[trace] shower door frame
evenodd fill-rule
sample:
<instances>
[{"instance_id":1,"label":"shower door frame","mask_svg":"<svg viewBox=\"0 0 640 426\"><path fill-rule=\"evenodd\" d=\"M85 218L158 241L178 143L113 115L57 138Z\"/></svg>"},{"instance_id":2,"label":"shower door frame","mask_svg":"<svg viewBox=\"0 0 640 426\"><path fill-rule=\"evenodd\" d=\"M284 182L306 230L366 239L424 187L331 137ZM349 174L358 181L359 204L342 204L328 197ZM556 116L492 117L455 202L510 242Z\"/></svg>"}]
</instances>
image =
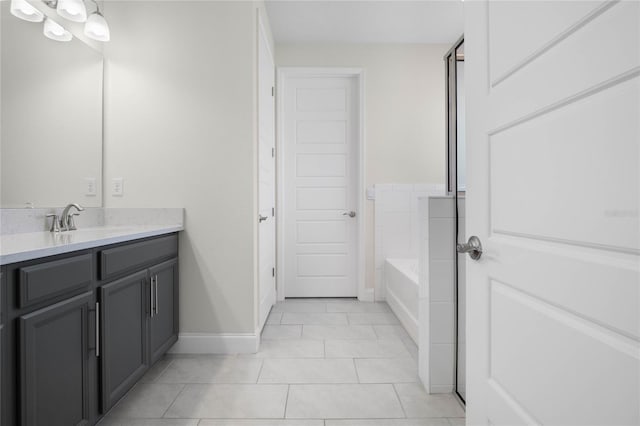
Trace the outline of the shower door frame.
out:
<instances>
[{"instance_id":1,"label":"shower door frame","mask_svg":"<svg viewBox=\"0 0 640 426\"><path fill-rule=\"evenodd\" d=\"M458 254L456 248L458 240L459 228L458 224L459 216L458 208L457 155L457 71L457 51L464 42L464 35L462 35L444 55L445 67L446 109L446 137L447 143L446 150L447 188L447 193L452 195L455 205L455 229L453 237L455 239L454 250L453 274L454 280L454 326L455 330L454 349L454 394L458 397L462 404L466 404L466 400L458 391L458 377L459 359L458 355L459 327L458 314L459 304L458 289L459 285L458 280Z\"/></svg>"}]
</instances>

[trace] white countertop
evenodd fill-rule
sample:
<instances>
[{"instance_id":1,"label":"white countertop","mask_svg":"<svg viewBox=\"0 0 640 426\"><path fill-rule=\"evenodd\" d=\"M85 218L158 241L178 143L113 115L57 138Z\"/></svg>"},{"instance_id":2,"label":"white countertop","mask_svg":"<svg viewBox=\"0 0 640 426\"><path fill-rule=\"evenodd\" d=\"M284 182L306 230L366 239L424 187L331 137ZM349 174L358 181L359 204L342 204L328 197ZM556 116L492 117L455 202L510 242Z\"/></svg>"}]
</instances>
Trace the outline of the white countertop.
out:
<instances>
[{"instance_id":1,"label":"white countertop","mask_svg":"<svg viewBox=\"0 0 640 426\"><path fill-rule=\"evenodd\" d=\"M103 226L56 233L46 232L36 232L0 235L0 265L7 264L91 248L149 237L176 232L184 230L183 224L173 225L143 225L121 226Z\"/></svg>"}]
</instances>

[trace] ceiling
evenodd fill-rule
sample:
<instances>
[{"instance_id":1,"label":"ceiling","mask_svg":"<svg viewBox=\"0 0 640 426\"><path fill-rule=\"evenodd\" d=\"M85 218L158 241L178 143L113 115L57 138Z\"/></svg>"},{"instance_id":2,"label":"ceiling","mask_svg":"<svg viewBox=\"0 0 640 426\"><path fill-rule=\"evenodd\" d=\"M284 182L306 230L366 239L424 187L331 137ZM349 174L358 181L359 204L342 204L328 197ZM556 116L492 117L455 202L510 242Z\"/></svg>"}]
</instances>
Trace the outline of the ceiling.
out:
<instances>
[{"instance_id":1,"label":"ceiling","mask_svg":"<svg viewBox=\"0 0 640 426\"><path fill-rule=\"evenodd\" d=\"M383 1L369 0L354 1L342 0L325 1L305 0L266 0L266 6L276 43L314 43L319 42L366 43L453 43L463 34L463 4L462 0L418 1L390 0Z\"/></svg>"}]
</instances>

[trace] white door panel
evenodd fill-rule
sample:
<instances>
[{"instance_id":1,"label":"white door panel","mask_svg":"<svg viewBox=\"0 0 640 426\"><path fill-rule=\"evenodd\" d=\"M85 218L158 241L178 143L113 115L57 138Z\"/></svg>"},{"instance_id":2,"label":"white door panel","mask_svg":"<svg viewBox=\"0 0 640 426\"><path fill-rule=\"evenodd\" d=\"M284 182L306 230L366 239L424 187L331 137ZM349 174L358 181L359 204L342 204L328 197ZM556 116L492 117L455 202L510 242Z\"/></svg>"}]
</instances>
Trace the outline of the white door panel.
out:
<instances>
[{"instance_id":1,"label":"white door panel","mask_svg":"<svg viewBox=\"0 0 640 426\"><path fill-rule=\"evenodd\" d=\"M637 47L640 36L640 28L637 23L638 17L637 2L623 2L614 6L605 8L597 18L548 49L536 55L534 60L520 68L506 79L492 84L495 88L489 101L494 105L508 105L509 108L490 108L488 129L496 130L501 126L513 125L518 120L540 113L546 108L555 107L557 103L595 88L611 79L637 69L638 57ZM491 2L491 8L507 7L514 2ZM511 14L501 18L495 16L491 23L491 31L495 32L492 26L500 19L510 21ZM556 2L568 7L583 4L580 2ZM546 21L535 21L538 28L546 28ZM527 84L533 81L547 84ZM513 36L517 40L522 31ZM597 3L588 3L592 6Z\"/></svg>"},{"instance_id":2,"label":"white door panel","mask_svg":"<svg viewBox=\"0 0 640 426\"><path fill-rule=\"evenodd\" d=\"M286 297L352 297L357 295L356 268L357 257L356 246L357 219L342 214L356 209L356 179L357 175L355 118L357 111L354 78L317 76L312 77L292 77L285 80L283 105L284 169L284 207L285 213L284 228L284 288Z\"/></svg>"},{"instance_id":3,"label":"white door panel","mask_svg":"<svg viewBox=\"0 0 640 426\"><path fill-rule=\"evenodd\" d=\"M490 53L491 79L493 85L521 67L546 48L553 42L565 37L571 29L582 24L595 11L607 3L603 1L573 1L569 2L543 1L535 1L501 1L489 2L488 11L490 26L488 33L491 45Z\"/></svg>"},{"instance_id":4,"label":"white door panel","mask_svg":"<svg viewBox=\"0 0 640 426\"><path fill-rule=\"evenodd\" d=\"M639 181L640 175L637 167L640 130L638 125L640 77L636 77L551 111L489 136L491 173L490 188L493 232L526 235L530 237L564 241L571 244L591 246L605 246L622 250L639 250L638 219L633 217L617 217L613 211L630 211L638 207L638 192L630 192L621 197L613 188ZM568 191L557 191L559 181ZM530 202L534 196L536 203Z\"/></svg>"},{"instance_id":5,"label":"white door panel","mask_svg":"<svg viewBox=\"0 0 640 426\"><path fill-rule=\"evenodd\" d=\"M347 141L347 122L344 120L326 120L304 121L297 121L296 135L298 144L312 143L313 144L345 144Z\"/></svg>"},{"instance_id":6,"label":"white door panel","mask_svg":"<svg viewBox=\"0 0 640 426\"><path fill-rule=\"evenodd\" d=\"M298 178L307 177L346 177L347 167L347 156L344 154L298 154L296 160L297 160L296 169Z\"/></svg>"},{"instance_id":7,"label":"white door panel","mask_svg":"<svg viewBox=\"0 0 640 426\"><path fill-rule=\"evenodd\" d=\"M347 225L344 220L339 221L298 221L297 226L297 238L296 243L301 244L325 243L343 244L347 243Z\"/></svg>"},{"instance_id":8,"label":"white door panel","mask_svg":"<svg viewBox=\"0 0 640 426\"><path fill-rule=\"evenodd\" d=\"M259 222L259 246L258 257L259 279L259 329L263 327L270 310L276 299L275 273L276 229L276 223L274 214L275 202L275 101L274 97L275 75L275 67L273 58L261 21L259 27L258 60L259 71L258 92L258 117L259 121L258 138L258 178L259 182L258 191L259 215L266 219Z\"/></svg>"},{"instance_id":9,"label":"white door panel","mask_svg":"<svg viewBox=\"0 0 640 426\"><path fill-rule=\"evenodd\" d=\"M343 112L347 110L347 88L321 87L315 87L313 88L300 88L296 89L296 97L295 99L297 112Z\"/></svg>"},{"instance_id":10,"label":"white door panel","mask_svg":"<svg viewBox=\"0 0 640 426\"><path fill-rule=\"evenodd\" d=\"M466 234L479 236L485 249L480 261L466 260L467 289L467 424L626 425L640 425L640 131L640 2L465 2L465 52L467 161Z\"/></svg>"}]
</instances>

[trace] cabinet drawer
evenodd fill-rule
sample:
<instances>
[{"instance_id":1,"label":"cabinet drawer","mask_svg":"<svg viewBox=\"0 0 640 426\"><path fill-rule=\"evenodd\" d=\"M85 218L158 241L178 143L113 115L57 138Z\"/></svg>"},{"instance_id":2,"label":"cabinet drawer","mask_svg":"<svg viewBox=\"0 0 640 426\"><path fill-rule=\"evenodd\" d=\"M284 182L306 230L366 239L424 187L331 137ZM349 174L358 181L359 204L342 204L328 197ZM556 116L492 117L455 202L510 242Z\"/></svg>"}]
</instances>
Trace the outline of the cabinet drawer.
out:
<instances>
[{"instance_id":1,"label":"cabinet drawer","mask_svg":"<svg viewBox=\"0 0 640 426\"><path fill-rule=\"evenodd\" d=\"M100 256L100 278L104 280L113 276L126 272L133 272L160 261L177 256L178 250L178 242L176 234L168 236L136 243L121 246L101 251Z\"/></svg>"},{"instance_id":2,"label":"cabinet drawer","mask_svg":"<svg viewBox=\"0 0 640 426\"><path fill-rule=\"evenodd\" d=\"M92 282L92 257L90 253L69 258L63 259L20 268L19 275L19 308L25 307L64 295L87 286Z\"/></svg>"}]
</instances>

